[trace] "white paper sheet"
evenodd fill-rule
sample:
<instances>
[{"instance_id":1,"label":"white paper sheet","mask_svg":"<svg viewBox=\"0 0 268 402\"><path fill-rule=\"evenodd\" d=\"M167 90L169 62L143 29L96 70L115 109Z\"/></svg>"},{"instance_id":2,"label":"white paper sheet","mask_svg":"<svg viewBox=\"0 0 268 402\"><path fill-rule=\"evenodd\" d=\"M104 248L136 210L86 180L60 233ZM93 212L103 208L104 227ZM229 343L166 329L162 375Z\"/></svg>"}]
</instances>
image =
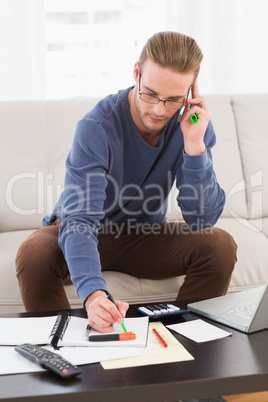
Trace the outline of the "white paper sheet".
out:
<instances>
[{"instance_id":1,"label":"white paper sheet","mask_svg":"<svg viewBox=\"0 0 268 402\"><path fill-rule=\"evenodd\" d=\"M27 359L20 355L15 351L14 347L7 346L3 347L3 345L0 349L0 375L9 374L23 373L44 371L44 369Z\"/></svg>"},{"instance_id":2,"label":"white paper sheet","mask_svg":"<svg viewBox=\"0 0 268 402\"><path fill-rule=\"evenodd\" d=\"M222 338L226 337L231 335L232 333L223 330L200 319L196 320L190 321L182 323L167 325L167 329L168 328L198 343L205 342Z\"/></svg>"},{"instance_id":3,"label":"white paper sheet","mask_svg":"<svg viewBox=\"0 0 268 402\"><path fill-rule=\"evenodd\" d=\"M89 364L112 359L132 357L141 355L140 348L132 348L96 347L89 348L81 347L62 347L59 351L55 351L51 346L46 346L45 348L53 352L61 355L65 359L76 365L80 365ZM45 370L37 364L25 358L16 351L14 347L8 346L2 346L0 349L0 375L9 374L25 373L45 371Z\"/></svg>"}]
</instances>

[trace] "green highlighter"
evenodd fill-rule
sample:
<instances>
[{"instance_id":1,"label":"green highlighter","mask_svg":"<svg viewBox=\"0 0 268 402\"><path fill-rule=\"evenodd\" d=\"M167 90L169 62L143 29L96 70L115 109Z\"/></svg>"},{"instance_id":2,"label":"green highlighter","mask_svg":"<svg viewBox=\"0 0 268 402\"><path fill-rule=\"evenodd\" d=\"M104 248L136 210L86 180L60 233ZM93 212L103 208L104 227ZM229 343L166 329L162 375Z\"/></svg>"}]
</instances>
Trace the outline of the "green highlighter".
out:
<instances>
[{"instance_id":1,"label":"green highlighter","mask_svg":"<svg viewBox=\"0 0 268 402\"><path fill-rule=\"evenodd\" d=\"M192 123L196 124L198 121L198 117L196 113L193 113L190 117L190 121L191 119Z\"/></svg>"},{"instance_id":2,"label":"green highlighter","mask_svg":"<svg viewBox=\"0 0 268 402\"><path fill-rule=\"evenodd\" d=\"M108 299L113 303L114 303L115 306L117 307L117 306L113 297L110 293L108 296ZM123 332L127 332L127 330L123 321L120 325L121 325L123 330L125 331Z\"/></svg>"}]
</instances>

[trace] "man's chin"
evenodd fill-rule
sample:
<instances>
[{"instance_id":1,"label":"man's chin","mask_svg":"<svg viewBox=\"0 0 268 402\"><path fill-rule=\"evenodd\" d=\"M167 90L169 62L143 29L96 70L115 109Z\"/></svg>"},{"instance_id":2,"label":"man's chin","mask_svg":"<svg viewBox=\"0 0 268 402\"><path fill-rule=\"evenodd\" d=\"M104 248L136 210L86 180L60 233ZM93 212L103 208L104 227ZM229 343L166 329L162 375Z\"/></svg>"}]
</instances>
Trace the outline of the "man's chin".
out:
<instances>
[{"instance_id":1,"label":"man's chin","mask_svg":"<svg viewBox=\"0 0 268 402\"><path fill-rule=\"evenodd\" d=\"M158 131L163 130L163 129L167 123L167 120L157 119L152 118L149 116L147 116L146 119L143 120L143 124L146 129L150 131Z\"/></svg>"}]
</instances>

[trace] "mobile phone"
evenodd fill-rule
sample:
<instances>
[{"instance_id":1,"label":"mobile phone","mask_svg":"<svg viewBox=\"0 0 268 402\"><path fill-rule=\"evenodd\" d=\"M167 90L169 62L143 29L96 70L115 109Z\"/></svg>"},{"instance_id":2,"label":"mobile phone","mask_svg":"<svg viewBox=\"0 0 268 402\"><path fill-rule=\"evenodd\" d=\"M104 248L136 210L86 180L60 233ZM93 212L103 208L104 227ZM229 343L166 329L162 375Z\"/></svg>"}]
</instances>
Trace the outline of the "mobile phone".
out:
<instances>
[{"instance_id":1,"label":"mobile phone","mask_svg":"<svg viewBox=\"0 0 268 402\"><path fill-rule=\"evenodd\" d=\"M185 102L180 110L177 121L180 123L184 113L185 108L187 104L188 99L190 94L190 92L192 88L192 87L193 86L189 87L186 98L186 102Z\"/></svg>"}]
</instances>

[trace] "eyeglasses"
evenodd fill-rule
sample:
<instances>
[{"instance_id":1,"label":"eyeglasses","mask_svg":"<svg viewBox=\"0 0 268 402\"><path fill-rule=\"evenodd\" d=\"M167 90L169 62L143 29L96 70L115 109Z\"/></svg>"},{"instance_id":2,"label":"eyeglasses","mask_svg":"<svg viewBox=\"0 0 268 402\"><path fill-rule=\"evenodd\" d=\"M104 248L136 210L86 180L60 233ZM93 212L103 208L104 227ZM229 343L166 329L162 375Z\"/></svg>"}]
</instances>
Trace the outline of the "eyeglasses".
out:
<instances>
[{"instance_id":1,"label":"eyeglasses","mask_svg":"<svg viewBox=\"0 0 268 402\"><path fill-rule=\"evenodd\" d=\"M140 71L139 78L139 91L140 99L145 102L147 103L154 104L158 104L159 102L163 102L165 106L166 107L172 109L178 110L182 108L184 106L186 106L189 94L190 87L187 93L186 102L173 101L167 100L162 100L159 98L155 96L140 92L140 85L141 77L141 73Z\"/></svg>"}]
</instances>

